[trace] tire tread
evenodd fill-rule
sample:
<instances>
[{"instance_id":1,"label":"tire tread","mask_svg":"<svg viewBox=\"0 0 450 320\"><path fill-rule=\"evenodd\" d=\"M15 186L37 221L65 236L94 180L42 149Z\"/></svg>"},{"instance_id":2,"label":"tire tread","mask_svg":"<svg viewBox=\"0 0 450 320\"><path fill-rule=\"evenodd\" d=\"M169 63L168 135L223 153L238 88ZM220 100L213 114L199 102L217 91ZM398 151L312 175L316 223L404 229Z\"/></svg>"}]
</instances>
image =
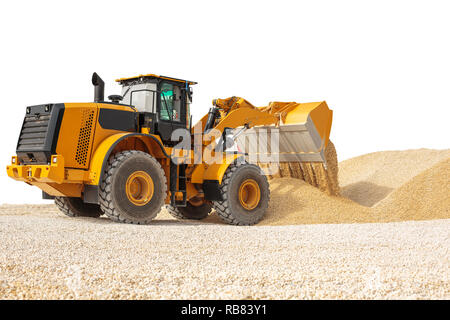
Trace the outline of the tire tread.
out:
<instances>
[{"instance_id":1,"label":"tire tread","mask_svg":"<svg viewBox=\"0 0 450 320\"><path fill-rule=\"evenodd\" d=\"M214 201L214 208L216 212L222 220L229 224L236 225L253 225L238 220L232 213L230 208L230 204L228 200L228 191L232 176L242 165L250 166L255 166L254 165L243 162L238 161L230 165L227 169L222 180L222 183L219 188L223 199L222 201ZM268 182L267 177L263 174L265 187L269 188L268 187ZM258 223L263 217L261 217L252 224ZM265 204L264 210L267 210L268 204ZM269 194L269 201L270 199L270 192ZM254 167L260 168L256 166Z\"/></svg>"},{"instance_id":2,"label":"tire tread","mask_svg":"<svg viewBox=\"0 0 450 320\"><path fill-rule=\"evenodd\" d=\"M112 178L115 172L122 162L126 160L130 157L138 154L143 155L152 161L157 169L163 177L165 177L165 173L159 162L149 154L141 151L133 150L128 150L126 151L118 152L110 157L107 164L103 179L100 186L99 199L101 209L111 220L122 223L139 224L147 224L157 216L163 205L161 203L160 209L155 211L150 217L143 221L138 221L122 217L121 213L114 206L111 194L112 190L111 183L112 185ZM154 186L162 189L165 195L167 192L167 184L164 178L162 185Z\"/></svg>"}]
</instances>

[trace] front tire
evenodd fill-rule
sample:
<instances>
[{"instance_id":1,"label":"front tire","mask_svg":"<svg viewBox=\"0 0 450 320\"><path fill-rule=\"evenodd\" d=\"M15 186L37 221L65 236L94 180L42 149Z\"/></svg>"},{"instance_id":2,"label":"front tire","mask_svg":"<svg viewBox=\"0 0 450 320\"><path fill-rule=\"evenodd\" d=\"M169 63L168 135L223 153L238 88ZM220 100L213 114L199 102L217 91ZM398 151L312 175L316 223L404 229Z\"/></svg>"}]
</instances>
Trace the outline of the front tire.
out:
<instances>
[{"instance_id":1,"label":"front tire","mask_svg":"<svg viewBox=\"0 0 450 320\"><path fill-rule=\"evenodd\" d=\"M84 203L81 198L71 197L55 197L55 203L59 210L66 215L70 217L96 217L94 218L100 217L103 213L99 205L97 204Z\"/></svg>"},{"instance_id":2,"label":"front tire","mask_svg":"<svg viewBox=\"0 0 450 320\"><path fill-rule=\"evenodd\" d=\"M265 214L268 206L270 195L269 185L266 177L258 166L252 164L236 162L230 165L226 171L221 184L220 189L223 201L214 201L214 208L221 219L229 224L238 225L253 225L259 222Z\"/></svg>"},{"instance_id":3,"label":"front tire","mask_svg":"<svg viewBox=\"0 0 450 320\"><path fill-rule=\"evenodd\" d=\"M111 220L124 223L143 224L149 223L159 212L164 204L166 196L167 188L165 173L158 161L150 155L144 152L132 150L117 153L110 157L100 188L100 206L102 210Z\"/></svg>"}]
</instances>

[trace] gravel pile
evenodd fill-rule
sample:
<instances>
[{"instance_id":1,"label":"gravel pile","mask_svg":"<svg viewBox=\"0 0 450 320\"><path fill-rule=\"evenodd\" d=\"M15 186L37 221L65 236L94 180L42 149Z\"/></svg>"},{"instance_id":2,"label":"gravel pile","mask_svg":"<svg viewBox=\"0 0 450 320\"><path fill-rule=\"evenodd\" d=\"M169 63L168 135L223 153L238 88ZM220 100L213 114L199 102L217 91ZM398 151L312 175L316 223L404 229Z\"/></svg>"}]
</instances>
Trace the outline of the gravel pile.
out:
<instances>
[{"instance_id":1,"label":"gravel pile","mask_svg":"<svg viewBox=\"0 0 450 320\"><path fill-rule=\"evenodd\" d=\"M329 196L304 181L292 178L276 178L271 181L271 201L266 218L258 226L240 227L224 225L214 214L203 221L176 221L164 209L151 225L141 226L114 223L105 218L70 218L60 214L54 205L0 206L0 299L118 298L181 299L301 299L334 298L450 299L448 248L450 244L450 206L448 194L450 179L450 150L438 151L424 149L398 152L379 152L340 162L339 176L342 196ZM435 219L428 221L407 221Z\"/></svg>"}]
</instances>

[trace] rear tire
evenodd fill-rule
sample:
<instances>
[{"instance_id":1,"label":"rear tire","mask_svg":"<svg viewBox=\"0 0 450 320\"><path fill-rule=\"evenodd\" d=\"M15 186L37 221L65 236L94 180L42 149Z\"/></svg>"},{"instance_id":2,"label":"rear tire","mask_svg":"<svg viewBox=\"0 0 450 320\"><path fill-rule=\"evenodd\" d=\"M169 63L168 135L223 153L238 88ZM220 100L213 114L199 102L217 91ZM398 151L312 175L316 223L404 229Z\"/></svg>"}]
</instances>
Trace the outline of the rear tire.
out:
<instances>
[{"instance_id":1,"label":"rear tire","mask_svg":"<svg viewBox=\"0 0 450 320\"><path fill-rule=\"evenodd\" d=\"M150 155L144 152L133 150L116 153L110 157L100 188L100 206L103 212L112 220L117 222L139 224L147 224L158 214L164 204L166 196L167 188L165 173L158 161Z\"/></svg>"},{"instance_id":2,"label":"rear tire","mask_svg":"<svg viewBox=\"0 0 450 320\"><path fill-rule=\"evenodd\" d=\"M251 164L238 162L230 165L226 171L220 186L220 190L223 201L214 201L214 208L221 219L229 224L238 225L253 225L259 222L263 217L267 210L270 197L269 185L266 177L258 166Z\"/></svg>"},{"instance_id":3,"label":"rear tire","mask_svg":"<svg viewBox=\"0 0 450 320\"><path fill-rule=\"evenodd\" d=\"M94 218L100 217L103 213L101 210L99 205L97 204L84 203L81 198L71 197L55 197L55 203L59 210L66 215L70 217L96 217Z\"/></svg>"},{"instance_id":4,"label":"rear tire","mask_svg":"<svg viewBox=\"0 0 450 320\"><path fill-rule=\"evenodd\" d=\"M195 206L188 202L186 207L175 207L171 205L166 205L167 211L174 217L178 219L184 219L201 220L207 217L209 213L210 213L212 209L212 205L206 202L199 206Z\"/></svg>"}]
</instances>

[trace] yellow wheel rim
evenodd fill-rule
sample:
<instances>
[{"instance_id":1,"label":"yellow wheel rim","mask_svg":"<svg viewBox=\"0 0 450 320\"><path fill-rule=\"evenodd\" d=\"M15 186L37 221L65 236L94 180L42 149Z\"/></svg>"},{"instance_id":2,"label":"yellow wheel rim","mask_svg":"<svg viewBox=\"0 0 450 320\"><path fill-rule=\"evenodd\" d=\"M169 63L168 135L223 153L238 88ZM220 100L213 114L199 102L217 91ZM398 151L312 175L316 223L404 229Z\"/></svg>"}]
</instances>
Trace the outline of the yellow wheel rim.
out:
<instances>
[{"instance_id":1,"label":"yellow wheel rim","mask_svg":"<svg viewBox=\"0 0 450 320\"><path fill-rule=\"evenodd\" d=\"M193 197L195 198L191 198L189 201L190 204L195 207L198 207L204 204L205 203L204 199L203 199L199 197Z\"/></svg>"},{"instance_id":2,"label":"yellow wheel rim","mask_svg":"<svg viewBox=\"0 0 450 320\"><path fill-rule=\"evenodd\" d=\"M126 184L126 195L130 202L137 206L143 206L147 204L152 198L154 191L154 184L152 179L149 174L143 171L136 171L128 177Z\"/></svg>"},{"instance_id":3,"label":"yellow wheel rim","mask_svg":"<svg viewBox=\"0 0 450 320\"><path fill-rule=\"evenodd\" d=\"M239 200L241 204L244 208L248 210L252 210L257 207L260 201L261 195L261 193L260 188L256 181L252 179L246 179L241 185L239 189Z\"/></svg>"}]
</instances>

